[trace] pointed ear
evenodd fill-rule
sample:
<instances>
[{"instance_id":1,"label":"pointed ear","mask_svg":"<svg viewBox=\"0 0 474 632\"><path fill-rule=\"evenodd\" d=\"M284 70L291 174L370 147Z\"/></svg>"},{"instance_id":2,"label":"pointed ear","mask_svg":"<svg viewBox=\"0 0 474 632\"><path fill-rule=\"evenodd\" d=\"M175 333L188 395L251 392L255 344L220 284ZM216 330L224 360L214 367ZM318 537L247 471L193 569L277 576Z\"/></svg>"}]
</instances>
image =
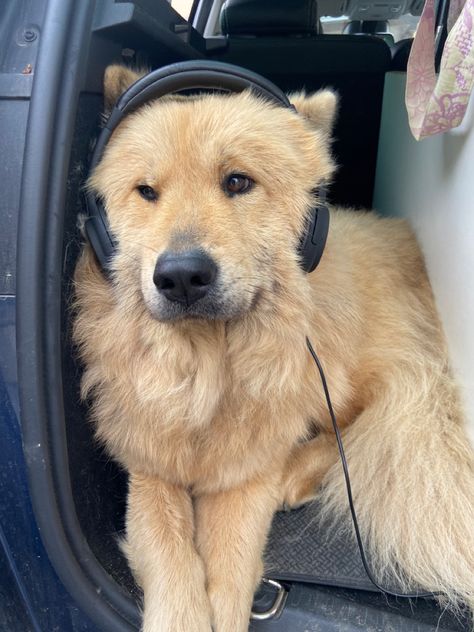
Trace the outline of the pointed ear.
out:
<instances>
[{"instance_id":1,"label":"pointed ear","mask_svg":"<svg viewBox=\"0 0 474 632\"><path fill-rule=\"evenodd\" d=\"M104 105L106 113L110 112L118 98L136 81L147 73L147 70L136 71L122 65L115 64L107 67L104 76Z\"/></svg>"},{"instance_id":2,"label":"pointed ear","mask_svg":"<svg viewBox=\"0 0 474 632\"><path fill-rule=\"evenodd\" d=\"M289 95L289 100L295 107L298 113L310 121L314 127L329 136L331 133L336 116L338 107L338 98L336 93L331 90L325 89L309 95L304 92L294 93Z\"/></svg>"}]
</instances>

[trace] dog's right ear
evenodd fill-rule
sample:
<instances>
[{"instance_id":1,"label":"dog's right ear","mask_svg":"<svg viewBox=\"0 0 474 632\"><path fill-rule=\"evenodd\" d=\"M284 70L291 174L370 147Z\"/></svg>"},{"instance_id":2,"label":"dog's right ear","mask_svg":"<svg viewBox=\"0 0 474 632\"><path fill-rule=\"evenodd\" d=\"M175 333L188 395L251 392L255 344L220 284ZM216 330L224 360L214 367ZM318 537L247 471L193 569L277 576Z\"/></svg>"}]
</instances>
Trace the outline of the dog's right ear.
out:
<instances>
[{"instance_id":1,"label":"dog's right ear","mask_svg":"<svg viewBox=\"0 0 474 632\"><path fill-rule=\"evenodd\" d=\"M132 84L147 73L148 70L136 71L122 65L115 64L107 67L104 76L104 103L105 113L109 114L117 100Z\"/></svg>"}]
</instances>

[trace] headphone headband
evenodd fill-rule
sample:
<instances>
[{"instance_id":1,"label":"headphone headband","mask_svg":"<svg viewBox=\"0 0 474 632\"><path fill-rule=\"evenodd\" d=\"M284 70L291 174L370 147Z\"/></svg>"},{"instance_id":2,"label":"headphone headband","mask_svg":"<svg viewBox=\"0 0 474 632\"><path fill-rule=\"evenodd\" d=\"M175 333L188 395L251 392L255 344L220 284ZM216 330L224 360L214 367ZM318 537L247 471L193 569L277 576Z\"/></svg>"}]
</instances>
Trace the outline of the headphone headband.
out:
<instances>
[{"instance_id":1,"label":"headphone headband","mask_svg":"<svg viewBox=\"0 0 474 632\"><path fill-rule=\"evenodd\" d=\"M171 94L194 89L211 89L229 92L241 92L247 89L275 104L291 109L295 109L288 99L285 93L271 82L255 73L231 64L201 60L196 60L169 65L151 72L137 80L120 96L108 118L100 136L96 144L90 166L90 171L99 163L106 145L112 133L125 116L131 113L149 101Z\"/></svg>"},{"instance_id":2,"label":"headphone headband","mask_svg":"<svg viewBox=\"0 0 474 632\"><path fill-rule=\"evenodd\" d=\"M138 80L119 98L115 106L123 115L135 109L147 101L186 89L201 88L218 89L231 92L239 92L249 88L267 99L289 108L293 107L290 103L285 93L271 82L255 73L231 64L211 62L204 60L197 60L173 64L151 72Z\"/></svg>"},{"instance_id":3,"label":"headphone headband","mask_svg":"<svg viewBox=\"0 0 474 632\"><path fill-rule=\"evenodd\" d=\"M91 172L100 161L110 137L123 118L149 101L174 93L196 89L210 89L237 93L249 89L257 95L279 106L295 110L285 94L278 87L268 80L255 73L231 64L201 60L193 60L174 64L158 69L140 78L119 97L96 143L90 165ZM103 202L90 192L86 192L88 215L84 226L86 235L105 274L110 273L110 261L116 249L116 243L110 231ZM329 222L329 212L324 204L311 210L307 229L301 238L299 248L302 269L310 273L319 262L326 240ZM324 199L320 192L319 198Z\"/></svg>"}]
</instances>

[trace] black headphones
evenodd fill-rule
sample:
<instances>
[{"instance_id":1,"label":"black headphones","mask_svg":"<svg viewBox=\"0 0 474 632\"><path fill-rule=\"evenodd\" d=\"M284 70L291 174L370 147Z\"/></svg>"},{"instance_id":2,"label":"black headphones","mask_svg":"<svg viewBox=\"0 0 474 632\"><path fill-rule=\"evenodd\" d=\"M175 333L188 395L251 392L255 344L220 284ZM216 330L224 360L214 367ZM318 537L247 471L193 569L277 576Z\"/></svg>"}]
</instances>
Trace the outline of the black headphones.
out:
<instances>
[{"instance_id":1,"label":"black headphones","mask_svg":"<svg viewBox=\"0 0 474 632\"><path fill-rule=\"evenodd\" d=\"M255 73L230 64L197 60L173 64L154 71L141 78L128 88L119 98L97 140L90 165L90 173L100 161L112 133L125 116L132 112L148 101L185 90L210 89L231 92L240 92L249 89L259 96L284 108L295 109L283 92L271 82ZM86 198L88 212L84 227L87 238L105 275L109 276L111 268L110 264L116 249L116 242L110 230L103 201L92 193L88 191ZM320 189L318 196L318 205L311 209L305 230L301 237L298 248L302 270L312 272L320 261L326 242L329 226L329 213L325 200L325 191Z\"/></svg>"}]
</instances>

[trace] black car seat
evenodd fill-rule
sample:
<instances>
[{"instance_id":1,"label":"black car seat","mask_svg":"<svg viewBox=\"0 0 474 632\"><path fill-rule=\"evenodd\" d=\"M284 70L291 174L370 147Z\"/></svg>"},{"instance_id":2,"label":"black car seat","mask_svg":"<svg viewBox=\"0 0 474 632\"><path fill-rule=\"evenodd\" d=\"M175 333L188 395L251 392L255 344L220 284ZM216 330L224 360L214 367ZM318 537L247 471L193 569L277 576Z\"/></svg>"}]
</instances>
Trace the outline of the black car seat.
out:
<instances>
[{"instance_id":1,"label":"black car seat","mask_svg":"<svg viewBox=\"0 0 474 632\"><path fill-rule=\"evenodd\" d=\"M247 67L269 78L286 91L305 89L310 92L325 87L333 87L340 95L340 110L334 133L334 152L339 168L329 195L333 202L354 206L371 207L385 72L389 69L391 60L389 47L380 38L369 35L321 35L316 2L312 0L226 0L221 13L221 26L228 46L208 52L213 58Z\"/></svg>"}]
</instances>

